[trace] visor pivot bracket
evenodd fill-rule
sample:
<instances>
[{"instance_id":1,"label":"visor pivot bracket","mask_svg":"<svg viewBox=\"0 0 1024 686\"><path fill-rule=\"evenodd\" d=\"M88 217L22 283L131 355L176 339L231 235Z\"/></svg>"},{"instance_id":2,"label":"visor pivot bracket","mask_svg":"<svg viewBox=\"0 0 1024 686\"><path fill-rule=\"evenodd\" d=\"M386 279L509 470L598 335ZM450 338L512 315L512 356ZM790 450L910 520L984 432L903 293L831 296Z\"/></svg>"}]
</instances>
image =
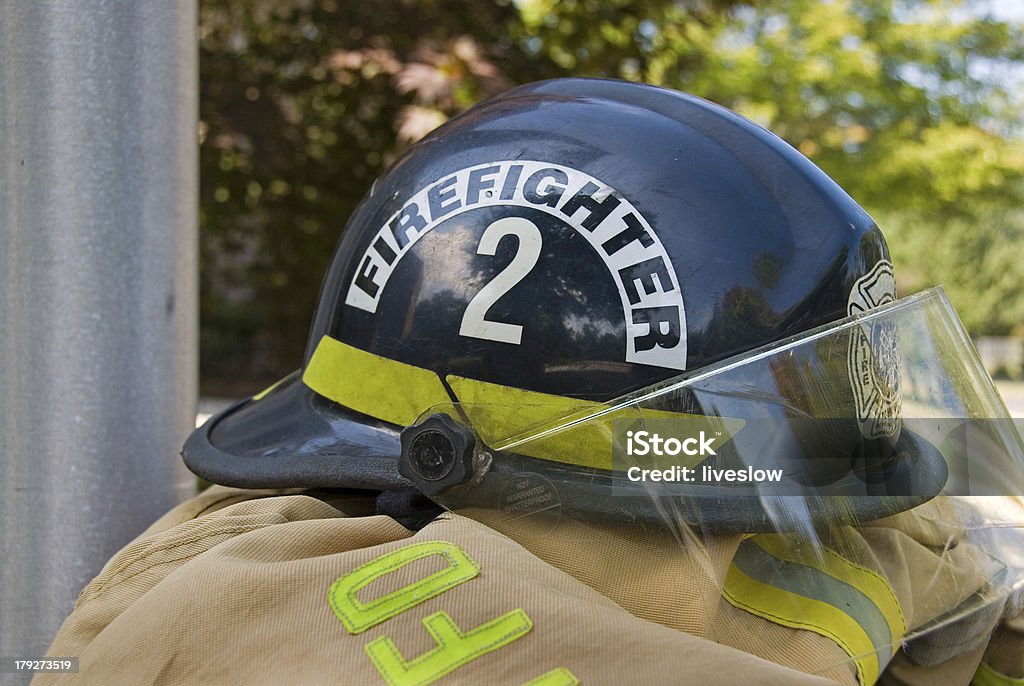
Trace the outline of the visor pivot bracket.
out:
<instances>
[{"instance_id":1,"label":"visor pivot bracket","mask_svg":"<svg viewBox=\"0 0 1024 686\"><path fill-rule=\"evenodd\" d=\"M430 416L419 424L408 427L401 432L401 453L398 469L400 474L411 480L424 495L431 496L439 494L451 487L468 481L473 475L473 459L476 440L473 433L453 420L448 414L438 413Z\"/></svg>"}]
</instances>

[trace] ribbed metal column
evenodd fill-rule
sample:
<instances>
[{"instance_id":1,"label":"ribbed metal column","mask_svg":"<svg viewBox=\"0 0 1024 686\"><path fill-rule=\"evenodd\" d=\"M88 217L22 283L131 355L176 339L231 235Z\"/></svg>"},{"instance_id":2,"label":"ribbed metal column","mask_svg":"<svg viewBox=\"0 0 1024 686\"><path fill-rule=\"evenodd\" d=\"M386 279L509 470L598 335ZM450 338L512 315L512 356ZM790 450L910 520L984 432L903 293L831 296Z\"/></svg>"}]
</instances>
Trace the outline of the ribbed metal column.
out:
<instances>
[{"instance_id":1,"label":"ribbed metal column","mask_svg":"<svg viewBox=\"0 0 1024 686\"><path fill-rule=\"evenodd\" d=\"M181 466L178 451L194 419L197 367L197 68L195 0L0 0L0 656L42 655L81 589L115 551L187 494L193 483ZM9 674L0 677L3 683L21 681Z\"/></svg>"}]
</instances>

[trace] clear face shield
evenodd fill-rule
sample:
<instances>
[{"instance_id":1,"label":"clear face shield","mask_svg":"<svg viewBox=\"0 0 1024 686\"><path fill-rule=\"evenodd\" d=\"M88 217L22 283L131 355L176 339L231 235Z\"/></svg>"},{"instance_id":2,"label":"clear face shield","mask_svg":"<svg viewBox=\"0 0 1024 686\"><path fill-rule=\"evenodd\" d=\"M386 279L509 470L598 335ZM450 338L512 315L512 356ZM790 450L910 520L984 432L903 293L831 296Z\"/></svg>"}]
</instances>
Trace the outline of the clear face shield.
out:
<instances>
[{"instance_id":1,"label":"clear face shield","mask_svg":"<svg viewBox=\"0 0 1024 686\"><path fill-rule=\"evenodd\" d=\"M839 656L821 659L817 671L855 670L862 683L872 683L902 644L911 660L934 665L984 640L1009 605L1020 602L1024 581L1024 444L942 290L934 289L600 404L531 395L495 403L482 382L454 381L452 389L461 402L433 407L402 435L401 472L440 505L542 547L563 537L570 548L583 539L605 547L611 561L625 532L688 573L687 587L717 590L724 608L711 612L702 632L754 653L740 633L725 631L722 618L738 609L781 626L828 636L843 648Z\"/></svg>"}]
</instances>

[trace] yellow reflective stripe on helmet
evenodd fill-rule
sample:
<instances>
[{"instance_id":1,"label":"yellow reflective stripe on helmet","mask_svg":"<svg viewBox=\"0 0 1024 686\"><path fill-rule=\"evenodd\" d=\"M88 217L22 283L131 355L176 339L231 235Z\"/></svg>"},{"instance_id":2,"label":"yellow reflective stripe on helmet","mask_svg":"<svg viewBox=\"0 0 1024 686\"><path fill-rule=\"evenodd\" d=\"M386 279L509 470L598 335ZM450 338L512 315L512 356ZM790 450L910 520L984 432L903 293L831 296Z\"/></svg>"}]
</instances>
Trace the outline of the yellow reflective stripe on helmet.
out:
<instances>
[{"instance_id":1,"label":"yellow reflective stripe on helmet","mask_svg":"<svg viewBox=\"0 0 1024 686\"><path fill-rule=\"evenodd\" d=\"M452 405L453 401L435 372L373 354L324 335L317 346L302 377L303 382L316 393L363 414L404 427L414 424L427 409L439 405ZM571 414L596 411L602 408L601 404L560 396L533 392L450 375L447 380L458 399L460 407L485 443L491 445L519 434L542 423L560 419ZM567 434L558 434L540 444L528 446L524 452L535 457L586 466L611 468L610 426L598 423Z\"/></svg>"},{"instance_id":2,"label":"yellow reflective stripe on helmet","mask_svg":"<svg viewBox=\"0 0 1024 686\"><path fill-rule=\"evenodd\" d=\"M261 391L252 396L252 401L258 401L266 396L283 382L288 379L290 375L280 379L272 384Z\"/></svg>"},{"instance_id":3,"label":"yellow reflective stripe on helmet","mask_svg":"<svg viewBox=\"0 0 1024 686\"><path fill-rule=\"evenodd\" d=\"M485 443L496 450L510 449L520 454L561 463L612 470L613 421L622 420L686 420L688 429L719 433L727 440L746 424L743 420L677 413L633 406L609 411L599 416L592 416L610 407L605 404L526 390L450 375L445 378L459 400L461 408ZM706 458L702 455L686 456L673 457L673 464L691 467ZM572 424L573 417L584 419L578 424Z\"/></svg>"},{"instance_id":4,"label":"yellow reflective stripe on helmet","mask_svg":"<svg viewBox=\"0 0 1024 686\"><path fill-rule=\"evenodd\" d=\"M450 374L446 380L459 400L461 408L486 444L500 450L501 443L534 429L548 428L551 422L573 415L585 416L606 407L600 404L562 396L544 394L456 376ZM580 466L611 468L611 441L610 426L600 422L591 422L567 432L558 432L537 441L531 441L518 448L517 452L542 459L547 459Z\"/></svg>"},{"instance_id":5,"label":"yellow reflective stripe on helmet","mask_svg":"<svg viewBox=\"0 0 1024 686\"><path fill-rule=\"evenodd\" d=\"M617 420L685 420L696 424L686 428L714 433L727 440L744 426L744 420L677 413L636 407L618 409L597 417L591 416L608 408L606 404L521 389L453 375L445 378L457 400L452 399L435 372L370 353L325 335L318 344L302 376L303 382L316 393L360 413L403 427L412 425L433 407L452 407L456 402L484 443L497 450L510 449L527 456L579 466L612 470L613 422ZM675 457L674 464L692 466L703 460L703 455ZM586 420L566 429L560 428L574 416ZM519 444L516 437L530 437Z\"/></svg>"},{"instance_id":6,"label":"yellow reflective stripe on helmet","mask_svg":"<svg viewBox=\"0 0 1024 686\"><path fill-rule=\"evenodd\" d=\"M834 554L811 560L795 547L786 546L782 536L765 534L750 537L741 544L727 574L722 596L731 604L777 624L812 631L835 641L855 662L860 682L865 686L873 684L898 647L905 630L903 615L888 584L877 574Z\"/></svg>"},{"instance_id":7,"label":"yellow reflective stripe on helmet","mask_svg":"<svg viewBox=\"0 0 1024 686\"><path fill-rule=\"evenodd\" d=\"M404 427L413 424L424 411L435 405L452 402L439 378L434 372L376 355L338 341L325 335L318 344L302 376L303 382L316 393L360 413Z\"/></svg>"},{"instance_id":8,"label":"yellow reflective stripe on helmet","mask_svg":"<svg viewBox=\"0 0 1024 686\"><path fill-rule=\"evenodd\" d=\"M995 670L984 662L981 662L974 676L970 682L971 686L1024 686L1024 678L1016 678L1005 675Z\"/></svg>"}]
</instances>

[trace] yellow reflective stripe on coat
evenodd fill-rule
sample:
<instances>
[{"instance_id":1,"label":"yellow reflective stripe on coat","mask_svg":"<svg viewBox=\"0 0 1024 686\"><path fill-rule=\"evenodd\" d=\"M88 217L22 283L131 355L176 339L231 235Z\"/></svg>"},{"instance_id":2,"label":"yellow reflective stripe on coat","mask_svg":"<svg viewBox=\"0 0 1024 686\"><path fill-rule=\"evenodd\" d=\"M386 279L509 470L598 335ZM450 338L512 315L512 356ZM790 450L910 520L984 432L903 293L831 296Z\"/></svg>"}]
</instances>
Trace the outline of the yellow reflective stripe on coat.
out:
<instances>
[{"instance_id":1,"label":"yellow reflective stripe on coat","mask_svg":"<svg viewBox=\"0 0 1024 686\"><path fill-rule=\"evenodd\" d=\"M1002 674L983 662L979 666L971 682L971 686L1024 686L1024 678L1017 678Z\"/></svg>"},{"instance_id":2,"label":"yellow reflective stripe on coat","mask_svg":"<svg viewBox=\"0 0 1024 686\"><path fill-rule=\"evenodd\" d=\"M754 535L741 543L726 578L722 596L733 605L778 624L811 631L834 640L856 664L859 680L863 686L874 684L883 669L895 653L906 630L903 614L890 587L881 576L830 551L817 558L788 543L784 535Z\"/></svg>"},{"instance_id":3,"label":"yellow reflective stripe on coat","mask_svg":"<svg viewBox=\"0 0 1024 686\"><path fill-rule=\"evenodd\" d=\"M805 545L793 545L792 539L776 534L762 534L754 536L751 540L773 557L814 568L837 580L841 581L859 590L875 604L883 616L888 626L890 636L895 637L894 644L907 632L907 622L894 591L884 577L875 571L852 561L827 548L815 550Z\"/></svg>"}]
</instances>

